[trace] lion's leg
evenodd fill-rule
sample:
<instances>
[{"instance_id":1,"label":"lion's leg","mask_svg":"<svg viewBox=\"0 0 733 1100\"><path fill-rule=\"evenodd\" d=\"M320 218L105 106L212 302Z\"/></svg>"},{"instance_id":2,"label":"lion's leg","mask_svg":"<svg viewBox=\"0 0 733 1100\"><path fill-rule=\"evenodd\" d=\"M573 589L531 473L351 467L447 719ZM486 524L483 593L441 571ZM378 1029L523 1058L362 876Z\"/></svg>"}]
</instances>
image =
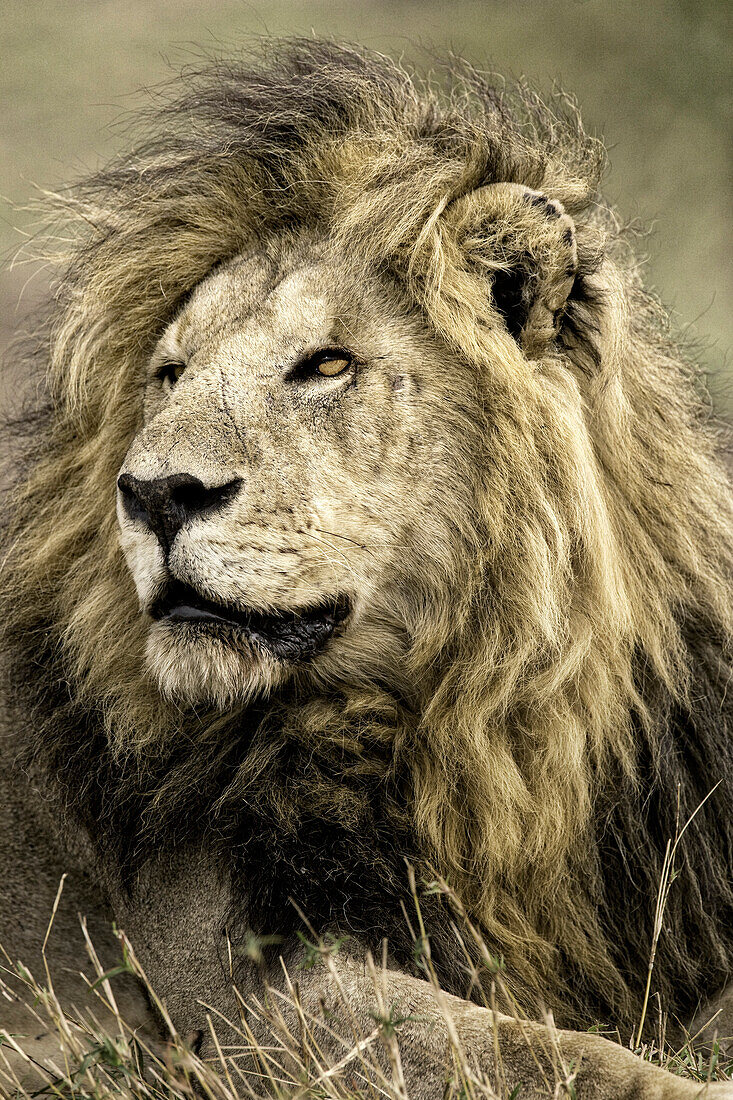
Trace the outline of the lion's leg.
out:
<instances>
[{"instance_id":1,"label":"lion's leg","mask_svg":"<svg viewBox=\"0 0 733 1100\"><path fill-rule=\"evenodd\" d=\"M684 1100L701 1094L700 1086L645 1063L623 1047L592 1034L561 1031L512 1019L435 990L430 983L394 970L371 970L354 939L349 941L350 954L327 955L310 969L303 969L303 943L280 944L284 966L275 958L266 969L254 964L238 943L238 930L247 928L246 905L233 922L229 886L199 852L180 851L175 858L146 867L138 878L138 896L118 900L117 919L124 928L154 989L163 999L180 1036L202 1036L200 1054L218 1064L219 1058L206 1016L211 1006L221 1047L236 1059L239 1072L255 1074L259 1084L263 1070L252 1042L274 1059L293 1085L332 1072L359 1088L365 1077L404 1075L404 1094L412 1100L440 1100L454 1071L456 1044L473 1072L494 1085L501 1098L509 1097L518 1085L520 1100L563 1095L561 1082L571 1081L578 1100ZM709 1085L707 1096L733 1099L733 1085ZM390 1047L389 1030L396 1020L396 1047ZM221 1020L232 1021L231 1031Z\"/></svg>"},{"instance_id":2,"label":"lion's leg","mask_svg":"<svg viewBox=\"0 0 733 1100\"><path fill-rule=\"evenodd\" d=\"M501 1097L515 1094L525 1099L573 1094L580 1100L681 1100L698 1096L733 1099L733 1084L712 1084L705 1086L680 1078L641 1060L619 1045L592 1034L557 1030L538 1024L528 1024L436 991L429 983L395 971L373 974L362 964L338 957L327 962L325 972L321 967L297 974L297 985L289 990L299 1008L284 1008L283 992L272 994L291 1035L303 1034L303 1020L310 1024L320 1052L326 1049L334 1063L349 1057L348 1048L356 1035L373 1036L379 1020L397 1019L398 1062L390 1055L388 1030L372 1041L371 1049L386 1074L403 1073L406 1094L413 1100L435 1100L446 1095L446 1085L455 1072L455 1050L460 1047L469 1070L490 1084ZM353 1058L355 1081L365 1071L358 1058ZM331 1038L335 1032L346 1039L342 1045ZM572 1090L563 1091L562 1081L572 1083ZM460 1096L460 1081L456 1083L455 1094Z\"/></svg>"},{"instance_id":3,"label":"lion's leg","mask_svg":"<svg viewBox=\"0 0 733 1100\"><path fill-rule=\"evenodd\" d=\"M236 1060L239 1072L256 1074L252 1083L261 1084L263 1068L252 1042L279 1066L276 1077L300 1085L305 1078L314 1084L322 1072L344 1077L357 1091L365 1076L404 1074L404 1094L412 1100L440 1100L454 1071L456 1042L473 1072L494 1083L503 1100L519 1085L519 1100L563 1095L562 1081L571 1081L578 1100L684 1100L701 1094L700 1086L645 1063L621 1046L591 1034L556 1030L539 1024L521 1022L440 992L427 982L395 970L373 971L354 938L339 952L304 968L303 943L289 941L278 946L284 965L275 957L267 967L254 963L239 935L248 928L246 904L235 902L226 883L203 853L181 849L176 855L143 868L132 896L117 898L117 920L125 930L153 988L166 1004L175 1028L182 1037L201 1036L200 1055L220 1064L206 1014L215 1022L220 1047ZM733 1085L711 1084L706 1095L733 1100ZM396 1048L390 1048L390 1025L396 1025ZM473 1088L470 1095L489 1095Z\"/></svg>"}]
</instances>

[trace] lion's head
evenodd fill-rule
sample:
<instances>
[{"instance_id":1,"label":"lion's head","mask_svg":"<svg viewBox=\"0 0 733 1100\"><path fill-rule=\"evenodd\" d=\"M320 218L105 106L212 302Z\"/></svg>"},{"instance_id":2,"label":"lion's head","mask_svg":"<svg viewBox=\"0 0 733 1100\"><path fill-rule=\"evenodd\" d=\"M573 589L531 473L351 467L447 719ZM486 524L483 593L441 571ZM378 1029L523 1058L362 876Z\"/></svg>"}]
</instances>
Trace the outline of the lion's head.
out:
<instances>
[{"instance_id":1,"label":"lion's head","mask_svg":"<svg viewBox=\"0 0 733 1100\"><path fill-rule=\"evenodd\" d=\"M476 436L476 425L469 419L470 371L443 350L384 278L364 279L326 237L308 233L275 235L218 267L194 288L166 327L145 367L142 422L125 458L117 484L122 546L147 620L147 667L165 694L187 704L213 703L224 709L295 677L332 687L389 673L406 656L417 583L431 561L452 556L451 515L470 507L463 462L450 445L457 437Z\"/></svg>"},{"instance_id":2,"label":"lion's head","mask_svg":"<svg viewBox=\"0 0 733 1100\"><path fill-rule=\"evenodd\" d=\"M92 788L82 729L94 731L96 753L112 752L100 790L126 753L136 754L135 775L174 746L187 767L162 766L155 781L181 791L249 708L276 715L239 754L227 797L233 802L271 767L273 738L304 747L303 771L278 802L277 814L323 815L359 828L374 810L363 776L377 776L427 859L438 866L538 1000L564 984L556 957L572 958L588 989L628 1009L627 968L607 937L617 922L597 835L600 804L613 837L637 823L640 768L656 782L682 747L667 751L670 707L693 714L698 761L723 759L718 718L695 720L701 693L689 689L702 661L722 683L733 625L733 515L730 492L695 386L597 188L603 154L564 101L547 107L525 89L495 90L467 67L455 67L450 90L421 85L385 58L332 43L309 41L268 46L265 62L214 64L189 80L152 139L74 193L82 236L64 266L54 308L34 355L44 363L50 341L49 403L29 473L16 494L8 543L6 629L41 715L38 738L84 799ZM705 793L705 766L661 785L658 829L674 831L673 812L691 813ZM654 897L655 845L622 854L644 896ZM685 841L711 866L709 807L695 818ZM727 950L707 928L708 957L724 967ZM691 859L689 892L701 889Z\"/></svg>"}]
</instances>

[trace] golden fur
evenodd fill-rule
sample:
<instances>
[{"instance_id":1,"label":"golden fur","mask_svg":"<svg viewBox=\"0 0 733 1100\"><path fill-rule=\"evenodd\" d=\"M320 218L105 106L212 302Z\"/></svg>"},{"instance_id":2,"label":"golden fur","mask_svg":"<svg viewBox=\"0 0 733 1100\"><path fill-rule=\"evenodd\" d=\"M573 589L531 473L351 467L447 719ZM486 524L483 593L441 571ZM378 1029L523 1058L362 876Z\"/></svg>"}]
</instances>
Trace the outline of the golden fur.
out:
<instances>
[{"instance_id":1,"label":"golden fur","mask_svg":"<svg viewBox=\"0 0 733 1100\"><path fill-rule=\"evenodd\" d=\"M348 751L367 770L378 745L379 769L409 776L404 807L421 856L445 875L487 937L506 956L509 978L521 1004L576 1005L563 962L570 959L583 987L603 988L619 1019L630 1018L639 1002L597 912L603 859L593 835L595 811L613 784L636 790L640 730L652 741L658 717L640 688L639 667L677 707L691 707L696 691L685 632L691 622L717 644L726 669L733 621L733 501L693 376L666 334L664 313L641 286L636 265L614 218L596 196L603 152L562 103L546 108L524 89L496 93L467 68L454 71L449 92L424 87L384 59L323 42L280 45L262 70L220 66L194 77L160 135L64 203L80 227L79 243L64 266L52 319L48 390L52 410L27 475L15 493L5 579L8 634L42 650L48 636L77 705L101 717L120 757L136 752L141 770L185 727L212 745L228 716L189 714L163 698L144 667L145 630L119 545L114 506L114 480L141 422L141 368L182 299L214 266L297 223L317 228L367 285L379 273L393 289L395 307L419 317L447 362L457 361L455 405L467 411L465 431L447 441L464 476L464 493L432 520L451 536L437 559L416 535L400 566L414 575L413 596L394 608L409 638L392 686L365 674L335 694L316 688L294 708L273 700L279 736L312 746L318 760ZM545 304L515 340L491 298L492 279L512 264L518 238L549 281ZM529 206L518 208L513 191L486 194L495 182L519 184L561 203L575 228L573 284L559 335L552 328L552 286L565 306L557 239ZM358 823L365 809L352 789L332 783L303 790L301 800ZM263 734L242 766L248 791L266 766L273 748ZM242 120L227 116L224 89L240 88ZM256 125L270 111L270 129Z\"/></svg>"}]
</instances>

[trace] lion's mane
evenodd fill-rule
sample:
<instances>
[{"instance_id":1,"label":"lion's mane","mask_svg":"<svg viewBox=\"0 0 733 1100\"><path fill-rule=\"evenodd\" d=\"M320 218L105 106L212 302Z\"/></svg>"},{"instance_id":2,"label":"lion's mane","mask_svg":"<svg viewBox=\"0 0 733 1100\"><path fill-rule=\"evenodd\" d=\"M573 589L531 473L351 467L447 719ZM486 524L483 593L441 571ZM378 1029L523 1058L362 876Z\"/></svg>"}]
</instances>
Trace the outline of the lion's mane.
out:
<instances>
[{"instance_id":1,"label":"lion's mane","mask_svg":"<svg viewBox=\"0 0 733 1100\"><path fill-rule=\"evenodd\" d=\"M391 937L394 951L410 960L398 903L407 885L402 857L445 876L506 966L519 1001L534 1011L544 1001L569 1023L635 1014L651 947L655 901L667 842L687 822L656 960L655 981L667 1007L683 1012L733 971L733 744L726 690L731 671L733 508L716 436L694 374L668 335L665 314L644 289L618 223L596 194L604 156L564 99L545 105L524 87L495 86L463 64L450 62L442 79L425 85L385 57L326 41L266 43L257 59L216 60L185 76L183 89L155 110L144 143L62 200L79 231L27 357L47 373L46 402L26 425L27 469L11 496L2 609L14 690L28 730L29 756L87 826L102 851L132 867L154 843L183 843L189 823L210 829L212 859L260 861L250 919L272 930L289 894L312 916ZM470 513L454 517L463 553L423 566L439 598L418 612L407 672L431 691L420 711L391 684L362 685L343 697L288 697L225 717L181 712L160 699L142 671L143 630L116 536L114 477L141 417L141 365L184 295L216 264L271 231L300 224L323 226L365 269L390 274L446 346L487 377L492 431L482 456L465 455L466 465L485 464ZM492 321L485 280L446 236L440 213L453 199L493 181L519 182L560 200L576 222L579 268L559 336L540 363L511 354ZM462 989L457 946L438 907L435 916L446 984Z\"/></svg>"}]
</instances>

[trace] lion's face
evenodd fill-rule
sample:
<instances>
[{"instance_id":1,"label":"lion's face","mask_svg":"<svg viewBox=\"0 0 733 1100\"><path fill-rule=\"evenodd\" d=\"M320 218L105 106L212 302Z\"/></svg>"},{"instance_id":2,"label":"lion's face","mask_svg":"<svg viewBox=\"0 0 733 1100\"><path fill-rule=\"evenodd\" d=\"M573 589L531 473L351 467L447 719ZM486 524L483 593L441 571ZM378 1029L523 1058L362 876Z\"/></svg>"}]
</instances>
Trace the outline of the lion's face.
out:
<instances>
[{"instance_id":1,"label":"lion's face","mask_svg":"<svg viewBox=\"0 0 733 1100\"><path fill-rule=\"evenodd\" d=\"M429 532L425 512L436 513L436 497L455 501L460 486L451 487L450 440L457 428L445 422L451 406L459 416L460 402L443 400L456 385L458 366L447 367L436 346L407 311L401 317L377 286L359 286L314 243L299 243L272 254L243 255L207 276L163 334L147 368L143 427L130 446L118 480L118 514L123 548L148 625L147 666L165 694L189 703L208 701L223 707L270 689L296 674L326 679L394 663L404 645L405 622L398 612L400 577L419 574L427 545L434 550L442 538L434 519Z\"/></svg>"}]
</instances>

